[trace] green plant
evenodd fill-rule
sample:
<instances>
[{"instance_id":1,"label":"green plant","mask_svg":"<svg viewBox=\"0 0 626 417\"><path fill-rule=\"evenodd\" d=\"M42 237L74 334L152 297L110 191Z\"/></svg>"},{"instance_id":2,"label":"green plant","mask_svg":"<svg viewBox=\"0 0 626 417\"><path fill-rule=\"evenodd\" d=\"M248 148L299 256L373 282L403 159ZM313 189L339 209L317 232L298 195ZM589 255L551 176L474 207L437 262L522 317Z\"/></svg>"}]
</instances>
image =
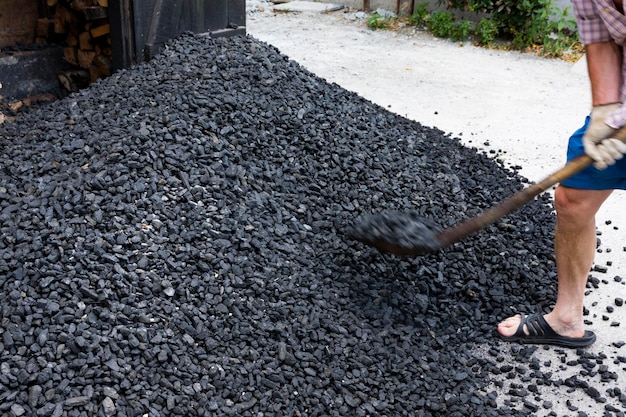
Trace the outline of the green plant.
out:
<instances>
[{"instance_id":1,"label":"green plant","mask_svg":"<svg viewBox=\"0 0 626 417\"><path fill-rule=\"evenodd\" d=\"M452 30L450 34L450 38L454 41L464 41L469 38L472 31L472 23L467 20L463 20L453 25Z\"/></svg>"},{"instance_id":2,"label":"green plant","mask_svg":"<svg viewBox=\"0 0 626 417\"><path fill-rule=\"evenodd\" d=\"M531 49L540 50L549 56L557 56L570 50L579 50L575 19L568 12L568 7L562 10L556 6L552 0L445 0L449 9L454 9L488 14L490 18L481 20L475 28L475 34L480 44L489 45L499 36L505 40L509 40L513 49ZM440 0L443 4L444 0Z\"/></svg>"},{"instance_id":3,"label":"green plant","mask_svg":"<svg viewBox=\"0 0 626 417\"><path fill-rule=\"evenodd\" d=\"M430 14L427 9L428 3L424 2L425 3L420 3L415 5L414 11L412 15L408 17L408 24L415 26L420 26L425 24Z\"/></svg>"},{"instance_id":4,"label":"green plant","mask_svg":"<svg viewBox=\"0 0 626 417\"><path fill-rule=\"evenodd\" d=\"M489 14L491 19L496 23L503 35L507 34L513 38L513 43L519 47L527 46L540 40L542 34L546 32L552 10L552 0L451 0L448 1L449 7L461 10L471 11Z\"/></svg>"},{"instance_id":5,"label":"green plant","mask_svg":"<svg viewBox=\"0 0 626 417\"><path fill-rule=\"evenodd\" d=\"M541 52L543 56L551 57L576 56L581 54L584 50L579 41L577 36L562 34L564 33L554 33L547 36L542 39Z\"/></svg>"},{"instance_id":6,"label":"green plant","mask_svg":"<svg viewBox=\"0 0 626 417\"><path fill-rule=\"evenodd\" d=\"M374 29L384 29L388 27L388 21L389 19L376 12L372 14L367 18L367 24L369 28Z\"/></svg>"},{"instance_id":7,"label":"green plant","mask_svg":"<svg viewBox=\"0 0 626 417\"><path fill-rule=\"evenodd\" d=\"M477 38L478 43L482 45L488 45L492 44L497 37L499 30L498 26L496 22L492 20L487 18L482 18L478 23L475 28L474 34Z\"/></svg>"},{"instance_id":8,"label":"green plant","mask_svg":"<svg viewBox=\"0 0 626 417\"><path fill-rule=\"evenodd\" d=\"M430 16L427 22L428 27L431 32L434 36L445 38L450 37L454 30L455 23L455 19L454 15L450 12L440 11L434 11Z\"/></svg>"},{"instance_id":9,"label":"green plant","mask_svg":"<svg viewBox=\"0 0 626 417\"><path fill-rule=\"evenodd\" d=\"M553 18L550 23L550 28L558 33L564 34L569 37L575 37L577 40L577 27L575 17L569 14L569 7L565 8L559 12L559 8L555 7L553 9Z\"/></svg>"},{"instance_id":10,"label":"green plant","mask_svg":"<svg viewBox=\"0 0 626 417\"><path fill-rule=\"evenodd\" d=\"M469 20L456 21L455 14L449 11L439 11L429 12L427 8L429 3L425 2L417 4L412 15L407 18L408 24L414 26L424 26L435 36L456 41L465 41L473 35L478 44L492 46L498 38L513 49L534 51L543 56L564 58L573 61L577 60L585 50L578 39L575 19L569 13L569 8L561 9L555 6L551 0L446 0L448 8L487 13L490 17L481 19L475 26ZM399 19L374 12L367 20L367 25L372 29L393 29ZM441 4L445 0L439 0Z\"/></svg>"}]
</instances>

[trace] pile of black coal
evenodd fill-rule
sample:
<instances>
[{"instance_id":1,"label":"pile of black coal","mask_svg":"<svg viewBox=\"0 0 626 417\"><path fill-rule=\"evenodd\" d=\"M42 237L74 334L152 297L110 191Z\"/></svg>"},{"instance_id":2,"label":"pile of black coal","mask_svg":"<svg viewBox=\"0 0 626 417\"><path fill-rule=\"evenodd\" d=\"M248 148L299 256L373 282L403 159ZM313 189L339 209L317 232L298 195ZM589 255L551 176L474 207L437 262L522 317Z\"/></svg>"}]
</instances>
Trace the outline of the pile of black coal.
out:
<instances>
[{"instance_id":1,"label":"pile of black coal","mask_svg":"<svg viewBox=\"0 0 626 417\"><path fill-rule=\"evenodd\" d=\"M105 416L459 416L524 415L534 406L509 407L490 386L492 374L503 374L492 355L478 355L481 346L497 350L496 322L515 311L540 308L554 299L552 245L553 214L549 199L541 198L463 242L424 257L396 258L345 238L344 231L359 215L389 209L415 211L444 227L479 212L521 188L524 180L484 155L439 131L402 118L304 70L273 48L250 37L212 39L184 34L152 61L118 73L68 97L21 114L16 122L0 125L0 415Z\"/></svg>"}]
</instances>

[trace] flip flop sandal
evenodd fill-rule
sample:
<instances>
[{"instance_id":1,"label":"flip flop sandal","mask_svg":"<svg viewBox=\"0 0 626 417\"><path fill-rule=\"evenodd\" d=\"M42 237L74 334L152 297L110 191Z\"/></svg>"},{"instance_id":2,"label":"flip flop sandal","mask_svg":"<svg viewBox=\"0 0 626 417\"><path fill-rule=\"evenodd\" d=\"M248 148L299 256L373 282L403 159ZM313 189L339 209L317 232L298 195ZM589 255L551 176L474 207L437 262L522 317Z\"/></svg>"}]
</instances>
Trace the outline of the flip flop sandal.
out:
<instances>
[{"instance_id":1,"label":"flip flop sandal","mask_svg":"<svg viewBox=\"0 0 626 417\"><path fill-rule=\"evenodd\" d=\"M592 344L596 341L596 336L594 332L586 330L584 337L576 338L562 336L556 333L545 320L542 314L538 313L534 313L526 316L522 314L522 319L514 335L510 336L500 336L502 340L509 342L515 342L523 344L546 344L559 346L569 348L579 348L586 347Z\"/></svg>"}]
</instances>

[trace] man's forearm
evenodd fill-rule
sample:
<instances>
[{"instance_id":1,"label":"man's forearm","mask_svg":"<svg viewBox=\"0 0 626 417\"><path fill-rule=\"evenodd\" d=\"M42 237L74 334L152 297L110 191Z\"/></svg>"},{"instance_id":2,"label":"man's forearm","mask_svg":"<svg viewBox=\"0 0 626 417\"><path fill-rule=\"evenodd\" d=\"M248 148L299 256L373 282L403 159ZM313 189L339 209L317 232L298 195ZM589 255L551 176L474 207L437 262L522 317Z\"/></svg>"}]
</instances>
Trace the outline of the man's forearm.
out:
<instances>
[{"instance_id":1,"label":"man's forearm","mask_svg":"<svg viewBox=\"0 0 626 417\"><path fill-rule=\"evenodd\" d=\"M592 105L595 106L610 103L621 102L622 70L622 49L612 41L586 45L586 54L588 70L591 85Z\"/></svg>"}]
</instances>

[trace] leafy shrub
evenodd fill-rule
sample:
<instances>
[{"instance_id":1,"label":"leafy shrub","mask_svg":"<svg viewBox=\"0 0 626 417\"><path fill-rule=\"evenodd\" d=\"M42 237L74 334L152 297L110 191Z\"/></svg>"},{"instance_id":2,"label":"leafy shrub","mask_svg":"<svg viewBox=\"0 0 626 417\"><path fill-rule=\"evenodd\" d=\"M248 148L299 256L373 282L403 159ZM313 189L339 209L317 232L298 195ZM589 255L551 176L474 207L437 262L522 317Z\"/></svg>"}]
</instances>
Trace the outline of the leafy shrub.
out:
<instances>
[{"instance_id":1,"label":"leafy shrub","mask_svg":"<svg viewBox=\"0 0 626 417\"><path fill-rule=\"evenodd\" d=\"M485 45L489 45L495 40L497 36L499 31L497 23L491 19L483 18L477 23L475 30L475 35L479 44Z\"/></svg>"},{"instance_id":2,"label":"leafy shrub","mask_svg":"<svg viewBox=\"0 0 626 417\"><path fill-rule=\"evenodd\" d=\"M451 12L435 11L431 15L427 22L429 29L433 35L439 37L446 38L450 37L454 29L455 17Z\"/></svg>"},{"instance_id":3,"label":"leafy shrub","mask_svg":"<svg viewBox=\"0 0 626 417\"><path fill-rule=\"evenodd\" d=\"M484 19L476 26L475 33L480 44L489 44L499 36L510 40L513 48L522 50L530 47L534 49L542 47L551 54L556 53L563 48L568 48L568 45L578 43L575 19L567 14L568 7L560 14L561 10L551 0L446 0L447 8L489 14L489 20ZM445 0L440 0L441 4Z\"/></svg>"},{"instance_id":4,"label":"leafy shrub","mask_svg":"<svg viewBox=\"0 0 626 417\"><path fill-rule=\"evenodd\" d=\"M472 25L470 21L466 20L463 20L453 25L452 30L450 34L450 38L454 41L463 41L467 40L470 36L472 31Z\"/></svg>"},{"instance_id":5,"label":"leafy shrub","mask_svg":"<svg viewBox=\"0 0 626 417\"><path fill-rule=\"evenodd\" d=\"M461 10L488 13L491 19L498 26L500 34L512 36L514 46L519 47L527 46L536 42L541 39L542 34L546 33L549 29L550 19L553 9L552 0L451 0L448 1L449 7Z\"/></svg>"},{"instance_id":6,"label":"leafy shrub","mask_svg":"<svg viewBox=\"0 0 626 417\"><path fill-rule=\"evenodd\" d=\"M455 41L462 41L466 40L470 37L472 30L472 25L470 21L464 20L457 23L455 16L450 12L434 11L426 21L429 31L435 36L443 38L449 38Z\"/></svg>"},{"instance_id":7,"label":"leafy shrub","mask_svg":"<svg viewBox=\"0 0 626 417\"><path fill-rule=\"evenodd\" d=\"M551 20L549 32L542 37L542 54L546 56L555 57L562 56L560 55L571 53L580 47L578 35L576 28L576 23L574 18L568 15L568 10L565 9L559 19Z\"/></svg>"},{"instance_id":8,"label":"leafy shrub","mask_svg":"<svg viewBox=\"0 0 626 417\"><path fill-rule=\"evenodd\" d=\"M387 18L376 12L375 12L368 17L367 22L368 27L372 29L383 29L387 28L388 24L388 18Z\"/></svg>"},{"instance_id":9,"label":"leafy shrub","mask_svg":"<svg viewBox=\"0 0 626 417\"><path fill-rule=\"evenodd\" d=\"M414 26L424 26L435 36L463 42L473 36L477 44L491 46L498 39L509 41L511 48L521 50L532 50L544 56L559 57L574 61L580 57L585 50L578 40L575 18L569 15L569 7L562 10L553 5L552 0L439 0L440 3L446 3L449 9L486 13L490 17L481 19L475 26L469 21L456 21L455 14L449 11L437 11L429 12L427 2L416 4L413 13L407 20L408 24ZM370 29L392 29L398 21L397 17L390 17L375 11L366 21Z\"/></svg>"},{"instance_id":10,"label":"leafy shrub","mask_svg":"<svg viewBox=\"0 0 626 417\"><path fill-rule=\"evenodd\" d=\"M417 26L425 25L427 21L430 14L427 9L428 3L424 2L425 3L420 3L415 5L414 11L412 15L408 17L408 22L410 25Z\"/></svg>"}]
</instances>

